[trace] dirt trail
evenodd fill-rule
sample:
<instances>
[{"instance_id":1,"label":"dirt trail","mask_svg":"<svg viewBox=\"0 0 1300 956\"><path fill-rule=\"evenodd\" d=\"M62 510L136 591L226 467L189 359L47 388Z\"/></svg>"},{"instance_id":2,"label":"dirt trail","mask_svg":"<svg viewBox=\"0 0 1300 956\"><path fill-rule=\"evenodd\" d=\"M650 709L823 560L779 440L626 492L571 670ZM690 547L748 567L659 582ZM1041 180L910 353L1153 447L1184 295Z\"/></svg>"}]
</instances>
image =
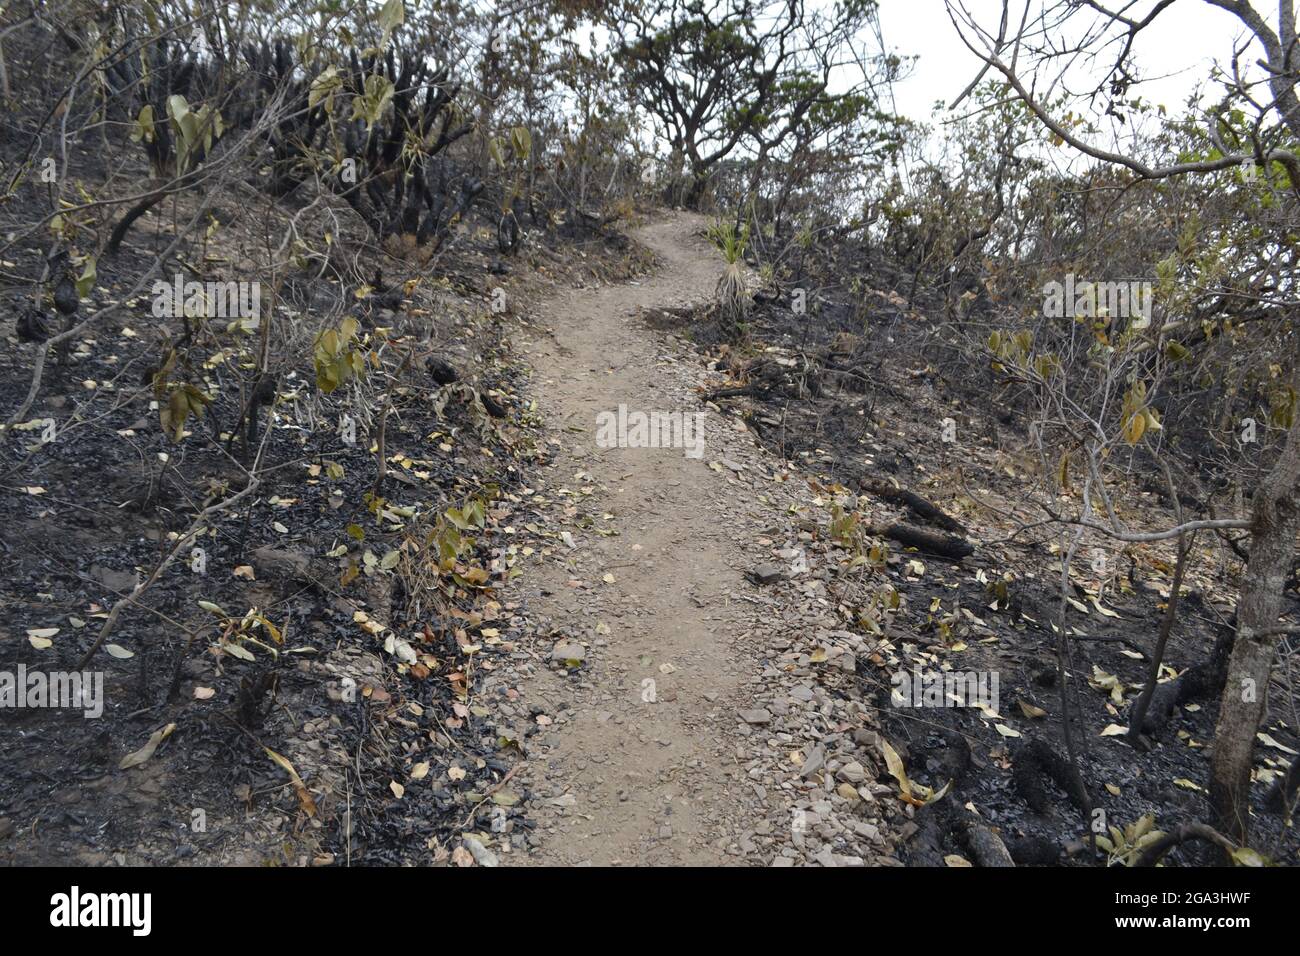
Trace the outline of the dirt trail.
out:
<instances>
[{"instance_id":1,"label":"dirt trail","mask_svg":"<svg viewBox=\"0 0 1300 956\"><path fill-rule=\"evenodd\" d=\"M739 809L736 774L726 764L724 729L735 723L737 696L752 662L739 655L725 634L739 629L730 592L746 586L740 570L746 559L728 517L737 507L712 463L724 454L715 440L722 419L710 414L703 458L688 458L682 448L599 448L596 444L596 416L625 404L630 411L695 412L701 408L681 378L692 374L665 357L657 336L636 317L642 309L687 306L710 296L720 268L716 254L698 235L704 220L681 213L634 233L661 261L653 275L633 284L560 292L544 304L542 322L553 334L529 343L536 397L554 439L551 490L599 517L607 535L588 534L528 574L533 610L553 628L552 639L591 643L580 675L538 668L529 694L536 700L567 698L568 715L530 784L558 806L572 805L533 863L714 863L724 861Z\"/></svg>"}]
</instances>

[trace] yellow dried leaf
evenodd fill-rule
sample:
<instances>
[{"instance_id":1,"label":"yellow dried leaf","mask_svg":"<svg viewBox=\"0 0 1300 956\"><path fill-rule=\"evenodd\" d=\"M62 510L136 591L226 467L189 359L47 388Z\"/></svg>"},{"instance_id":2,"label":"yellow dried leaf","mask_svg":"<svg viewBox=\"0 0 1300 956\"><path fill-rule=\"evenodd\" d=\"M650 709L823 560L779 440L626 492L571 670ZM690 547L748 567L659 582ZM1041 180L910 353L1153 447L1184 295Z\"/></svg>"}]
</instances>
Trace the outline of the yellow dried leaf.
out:
<instances>
[{"instance_id":1,"label":"yellow dried leaf","mask_svg":"<svg viewBox=\"0 0 1300 956\"><path fill-rule=\"evenodd\" d=\"M288 773L290 777L301 808L309 817L315 817L317 810L313 798L291 762L286 758L268 748L263 748L267 756Z\"/></svg>"},{"instance_id":2,"label":"yellow dried leaf","mask_svg":"<svg viewBox=\"0 0 1300 956\"><path fill-rule=\"evenodd\" d=\"M164 727L154 732L142 748L124 757L119 764L119 769L128 769L144 763L152 757L163 740L167 738L176 727L176 723L169 723Z\"/></svg>"}]
</instances>

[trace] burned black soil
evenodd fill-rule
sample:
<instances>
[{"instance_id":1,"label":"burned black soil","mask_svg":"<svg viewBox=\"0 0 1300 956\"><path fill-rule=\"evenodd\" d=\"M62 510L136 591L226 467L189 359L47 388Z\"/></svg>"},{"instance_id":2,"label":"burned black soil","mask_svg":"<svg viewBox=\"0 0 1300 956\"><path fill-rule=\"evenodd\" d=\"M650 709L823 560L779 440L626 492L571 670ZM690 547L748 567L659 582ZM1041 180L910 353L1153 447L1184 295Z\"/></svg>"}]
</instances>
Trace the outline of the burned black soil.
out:
<instances>
[{"instance_id":1,"label":"burned black soil","mask_svg":"<svg viewBox=\"0 0 1300 956\"><path fill-rule=\"evenodd\" d=\"M351 286L304 267L287 281L273 321L302 327L303 354L283 356L251 444L240 422L256 339L197 335L186 372L213 400L178 443L163 433L150 373L185 330L153 316L151 295L138 294L73 342L47 371L34 406L0 442L0 492L7 523L0 547L0 670L73 671L93 646L113 607L146 582L84 669L104 675L102 717L54 708L0 710L0 745L6 755L0 786L0 861L18 864L230 864L424 863L447 858L446 840L500 805L487 800L508 774L516 752L500 740L486 708L464 706L527 624L521 610L498 600L517 550L500 529L527 520L527 498L518 493L536 459L535 414L515 396L523 374L509 346L537 291L552 284L602 281L640 267L622 235L567 227L532 229L519 255L502 257L483 219L467 220L435 269L367 251L356 262ZM391 391L321 393L312 375L313 315L342 303L358 318L367 347L397 383ZM116 258L100 262L94 301L83 302L82 317L130 288L157 243L148 217ZM259 223L233 209L221 214L223 246L210 250L206 268L256 278ZM20 296L6 296L2 329L12 342L0 355L0 406L11 415L27 393L36 346L12 340ZM199 535L150 583L155 570L204 509L217 507ZM230 509L221 503L248 487L251 458L258 455L258 487ZM420 761L434 785L395 791ZM5 264L8 272L28 274L40 260L34 249ZM388 475L377 485L379 423L383 421ZM523 808L511 807L519 842L529 839ZM146 760L123 767L153 736L160 738ZM443 569L426 557L450 542Z\"/></svg>"},{"instance_id":2,"label":"burned black soil","mask_svg":"<svg viewBox=\"0 0 1300 956\"><path fill-rule=\"evenodd\" d=\"M1062 609L1059 532L1012 516L1034 514L1039 468L1015 409L989 400L996 386L990 369L954 365L933 324L880 274L878 285L855 294L823 284L822 292L797 303L790 291L760 293L739 341L718 326L711 312L648 312L646 324L692 338L719 377L705 397L739 417L764 445L813 477L827 495L853 500L877 528L900 523L949 538L954 528L975 550L961 560L877 538L888 558L869 561L868 586L896 590L901 605L882 630L878 652L857 662L854 694L880 708L882 726L913 782L947 794L924 807L909 808L901 859L914 866L980 858L979 831L994 831L1020 865L1117 864L1129 848L1124 831L1147 815L1159 831L1212 818L1206 792L1222 674L1210 666L1233 635L1235 589L1241 569L1220 542L1198 540L1157 691L1166 721L1133 746L1118 735L1141 689L1169 594L1173 547L1119 545L1090 533L1081 543L1067 590L1068 698L1084 794L1074 785L1063 729L1055 631ZM1278 782L1300 747L1290 668L1280 667L1257 752L1251 845L1271 861L1296 863L1300 839L1276 802ZM900 707L894 678L917 670L998 675L998 713L960 706ZM807 526L816 544L841 557L844 618L854 620L864 572L831 528ZM1136 487L1125 513L1155 527L1173 525L1166 500ZM1166 865L1204 864L1218 859L1203 845L1189 842L1166 857ZM1089 847L1090 830L1118 844L1114 853ZM1293 609L1300 604L1294 581L1287 592ZM920 496L918 512L898 492Z\"/></svg>"}]
</instances>

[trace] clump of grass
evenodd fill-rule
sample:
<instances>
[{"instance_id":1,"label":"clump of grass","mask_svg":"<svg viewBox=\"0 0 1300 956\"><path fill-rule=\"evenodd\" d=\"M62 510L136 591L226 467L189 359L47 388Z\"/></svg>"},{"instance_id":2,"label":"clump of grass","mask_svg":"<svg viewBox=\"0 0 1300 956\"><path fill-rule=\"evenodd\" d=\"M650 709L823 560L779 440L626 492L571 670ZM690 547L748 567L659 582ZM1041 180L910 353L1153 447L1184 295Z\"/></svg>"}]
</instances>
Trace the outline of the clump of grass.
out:
<instances>
[{"instance_id":1,"label":"clump of grass","mask_svg":"<svg viewBox=\"0 0 1300 956\"><path fill-rule=\"evenodd\" d=\"M709 230L709 239L719 248L725 263L725 269L717 284L715 291L715 309L723 326L735 337L743 333L752 303L752 297L745 280L744 263L744 252L749 240L749 223L744 224L739 230L733 223L717 222Z\"/></svg>"}]
</instances>

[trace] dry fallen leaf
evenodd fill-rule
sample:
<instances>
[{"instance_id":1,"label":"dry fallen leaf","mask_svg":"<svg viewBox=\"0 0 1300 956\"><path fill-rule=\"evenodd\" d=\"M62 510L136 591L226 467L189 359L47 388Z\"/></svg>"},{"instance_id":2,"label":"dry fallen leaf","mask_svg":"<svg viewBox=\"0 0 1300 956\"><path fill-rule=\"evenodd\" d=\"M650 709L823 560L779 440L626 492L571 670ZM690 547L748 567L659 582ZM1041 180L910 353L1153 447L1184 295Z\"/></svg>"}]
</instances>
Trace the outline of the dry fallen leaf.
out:
<instances>
[{"instance_id":1,"label":"dry fallen leaf","mask_svg":"<svg viewBox=\"0 0 1300 956\"><path fill-rule=\"evenodd\" d=\"M317 811L313 798L291 762L281 755L265 747L264 752L278 765L288 773L292 782L302 810L310 817L315 817Z\"/></svg>"},{"instance_id":2,"label":"dry fallen leaf","mask_svg":"<svg viewBox=\"0 0 1300 956\"><path fill-rule=\"evenodd\" d=\"M169 723L164 727L154 732L142 748L124 757L119 764L119 769L128 769L143 764L153 756L161 742L167 738L176 727L176 723Z\"/></svg>"},{"instance_id":3,"label":"dry fallen leaf","mask_svg":"<svg viewBox=\"0 0 1300 956\"><path fill-rule=\"evenodd\" d=\"M906 773L902 759L883 736L878 739L879 748L885 759L887 768L900 786L900 799L914 806L923 807L944 797L952 787L953 781L949 780L945 785L937 790L911 782ZM920 794L921 799L914 795L913 790Z\"/></svg>"},{"instance_id":4,"label":"dry fallen leaf","mask_svg":"<svg viewBox=\"0 0 1300 956\"><path fill-rule=\"evenodd\" d=\"M898 783L903 794L906 798L911 796L911 783L907 775L901 758L889 742L883 736L879 738L880 749L886 761L887 769Z\"/></svg>"},{"instance_id":5,"label":"dry fallen leaf","mask_svg":"<svg viewBox=\"0 0 1300 956\"><path fill-rule=\"evenodd\" d=\"M1248 847L1240 847L1230 853L1231 858L1239 865L1250 867L1262 867L1267 865L1265 858L1256 851Z\"/></svg>"},{"instance_id":6,"label":"dry fallen leaf","mask_svg":"<svg viewBox=\"0 0 1300 956\"><path fill-rule=\"evenodd\" d=\"M1261 732L1257 734L1257 739L1266 746L1272 747L1290 755L1298 755L1297 751L1280 743L1267 733Z\"/></svg>"},{"instance_id":7,"label":"dry fallen leaf","mask_svg":"<svg viewBox=\"0 0 1300 956\"><path fill-rule=\"evenodd\" d=\"M1118 618L1121 616L1114 611L1101 605L1099 601L1096 597L1090 597L1091 602L1098 612L1107 617L1112 618Z\"/></svg>"}]
</instances>

